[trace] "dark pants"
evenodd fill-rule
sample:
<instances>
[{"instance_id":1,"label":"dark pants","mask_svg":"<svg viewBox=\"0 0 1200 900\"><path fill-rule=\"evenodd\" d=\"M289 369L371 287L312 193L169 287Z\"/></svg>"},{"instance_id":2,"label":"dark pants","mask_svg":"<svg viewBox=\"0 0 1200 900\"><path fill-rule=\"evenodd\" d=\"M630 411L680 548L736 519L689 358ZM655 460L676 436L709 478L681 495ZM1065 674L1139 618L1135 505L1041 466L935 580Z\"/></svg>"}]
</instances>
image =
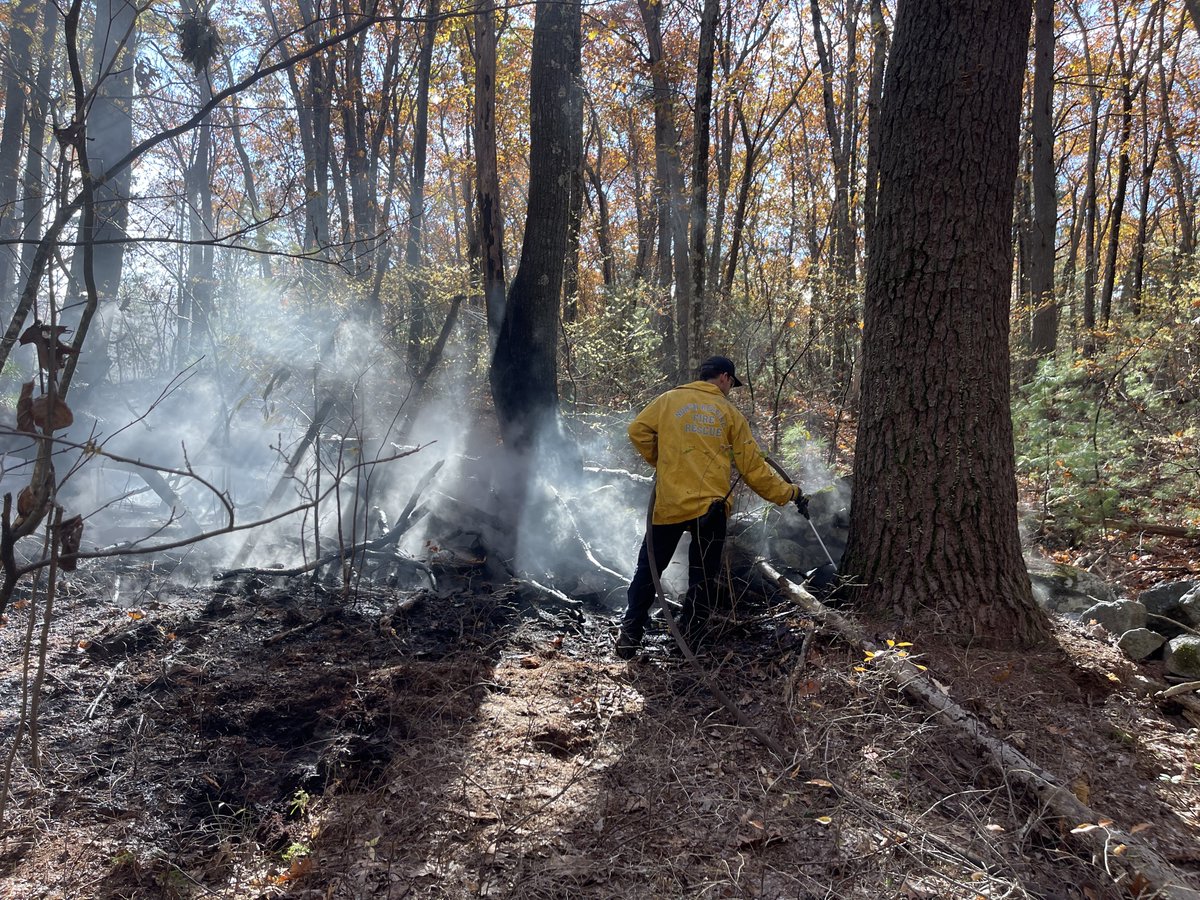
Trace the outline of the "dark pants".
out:
<instances>
[{"instance_id":1,"label":"dark pants","mask_svg":"<svg viewBox=\"0 0 1200 900\"><path fill-rule=\"evenodd\" d=\"M640 640L644 632L655 593L648 560L646 540L652 540L656 566L660 575L667 567L684 532L689 532L692 537L689 549L689 586L678 625L690 644L700 638L716 600L720 566L726 531L726 519L722 508L718 513L679 523L652 526L641 547L635 574L628 590L628 605L621 628L636 642Z\"/></svg>"}]
</instances>

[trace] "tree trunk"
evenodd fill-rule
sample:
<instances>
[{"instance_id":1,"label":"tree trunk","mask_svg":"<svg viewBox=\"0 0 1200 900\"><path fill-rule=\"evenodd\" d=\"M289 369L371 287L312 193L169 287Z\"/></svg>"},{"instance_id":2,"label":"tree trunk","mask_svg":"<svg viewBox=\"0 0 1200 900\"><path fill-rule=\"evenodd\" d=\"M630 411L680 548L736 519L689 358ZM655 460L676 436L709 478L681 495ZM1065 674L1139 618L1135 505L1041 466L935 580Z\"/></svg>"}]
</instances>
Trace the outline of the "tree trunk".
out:
<instances>
[{"instance_id":1,"label":"tree trunk","mask_svg":"<svg viewBox=\"0 0 1200 900\"><path fill-rule=\"evenodd\" d=\"M211 125L207 117L198 126L194 154L185 174L188 233L189 237L187 274L182 288L176 360L180 368L189 364L208 334L214 283L214 249L211 241L215 236L212 191L211 154L212 142ZM208 72L202 71L196 75L200 106L206 103L213 97Z\"/></svg>"},{"instance_id":2,"label":"tree trunk","mask_svg":"<svg viewBox=\"0 0 1200 900\"><path fill-rule=\"evenodd\" d=\"M418 62L418 80L412 150L412 173L409 196L409 223L406 247L405 262L410 290L410 323L408 341L408 364L413 373L421 370L421 344L428 328L423 262L425 188L428 129L429 92L433 54L440 14L440 0L427 0L425 17Z\"/></svg>"},{"instance_id":3,"label":"tree trunk","mask_svg":"<svg viewBox=\"0 0 1200 900\"><path fill-rule=\"evenodd\" d=\"M601 270L603 283L606 288L612 288L616 283L615 258L612 246L609 202L599 175L600 161L598 156L596 166L585 165L586 176L596 197L596 232L598 248L601 259Z\"/></svg>"},{"instance_id":4,"label":"tree trunk","mask_svg":"<svg viewBox=\"0 0 1200 900\"><path fill-rule=\"evenodd\" d=\"M1081 214L1084 220L1082 236L1084 255L1082 298L1083 353L1090 356L1094 352L1096 317L1095 291L1098 271L1097 201L1097 174L1100 142L1101 96L1096 83L1099 74L1095 69L1088 30L1077 2L1072 11L1081 30L1088 89L1090 114L1086 168L1086 179ZM1106 78L1111 68L1111 56L1105 74Z\"/></svg>"},{"instance_id":5,"label":"tree trunk","mask_svg":"<svg viewBox=\"0 0 1200 900\"><path fill-rule=\"evenodd\" d=\"M503 239L504 226L499 183L495 122L497 45L495 7L487 0L480 0L474 16L475 28L476 61L474 93L474 143L476 163L476 209L478 217L477 232L481 256L482 282L490 341L494 344L497 340L505 313L506 278Z\"/></svg>"},{"instance_id":6,"label":"tree trunk","mask_svg":"<svg viewBox=\"0 0 1200 900\"><path fill-rule=\"evenodd\" d=\"M689 362L695 351L690 347L692 286L688 252L688 221L682 172L680 145L675 123L671 87L666 76L661 30L661 2L657 0L637 0L647 36L648 61L651 68L655 118L656 168L659 174L660 210L667 215L660 217L660 228L669 229L673 259L670 270L673 276L676 318L674 325L676 381L684 381L689 375Z\"/></svg>"},{"instance_id":7,"label":"tree trunk","mask_svg":"<svg viewBox=\"0 0 1200 900\"><path fill-rule=\"evenodd\" d=\"M867 274L862 398L857 440L851 531L842 569L857 587L858 605L878 614L898 616L907 634L947 634L979 644L1014 646L1046 639L1046 623L1034 603L1018 536L1010 396L1009 328L1012 257L1011 227L1018 154L1022 75L1027 51L1031 0L900 0L882 109L879 195Z\"/></svg>"},{"instance_id":8,"label":"tree trunk","mask_svg":"<svg viewBox=\"0 0 1200 900\"><path fill-rule=\"evenodd\" d=\"M708 214L710 143L716 30L720 11L719 0L705 0L702 14L697 65L694 112L691 200L689 216L689 261L691 272L691 302L688 371L698 370L701 350L708 342L709 312L705 294L707 261L706 246Z\"/></svg>"},{"instance_id":9,"label":"tree trunk","mask_svg":"<svg viewBox=\"0 0 1200 900\"><path fill-rule=\"evenodd\" d=\"M1056 173L1054 163L1054 135L1052 111L1054 82L1053 77L1055 37L1053 14L1054 0L1036 0L1034 33L1035 49L1031 124L1032 150L1033 225L1031 235L1029 276L1033 313L1030 348L1036 358L1051 356L1056 351L1058 308L1054 290L1054 272L1057 219Z\"/></svg>"},{"instance_id":10,"label":"tree trunk","mask_svg":"<svg viewBox=\"0 0 1200 900\"><path fill-rule=\"evenodd\" d=\"M1177 226L1179 230L1177 253L1185 259L1194 254L1196 242L1193 219L1194 215L1194 195L1189 182L1189 173L1183 163L1176 134L1170 100L1175 81L1175 73L1178 63L1180 43L1177 39L1174 48L1171 70L1168 74L1164 59L1165 54L1161 53L1156 58L1159 89L1159 108L1163 142L1165 146L1171 177L1171 182Z\"/></svg>"},{"instance_id":11,"label":"tree trunk","mask_svg":"<svg viewBox=\"0 0 1200 900\"><path fill-rule=\"evenodd\" d=\"M579 161L574 157L581 143L576 133L582 128L582 95L580 81L580 0L537 0L530 73L530 162L529 195L521 257L505 306L505 313L489 376L503 440L508 447L520 450L529 448L548 425L556 421L558 412L557 359L560 302L568 229L571 179Z\"/></svg>"},{"instance_id":12,"label":"tree trunk","mask_svg":"<svg viewBox=\"0 0 1200 900\"><path fill-rule=\"evenodd\" d=\"M15 305L13 294L13 278L19 257L19 245L12 243L20 232L17 199L18 175L28 107L25 83L33 69L32 48L39 17L40 0L17 0L8 31L9 68L4 79L3 125L0 134L0 317L7 319ZM30 147L30 155L36 155L41 149ZM49 65L51 61L45 60L42 65Z\"/></svg>"},{"instance_id":13,"label":"tree trunk","mask_svg":"<svg viewBox=\"0 0 1200 900\"><path fill-rule=\"evenodd\" d=\"M831 293L835 311L833 336L835 377L841 380L850 378L854 355L856 309L853 295L856 281L856 240L851 203L857 97L857 67L856 54L857 22L860 6L859 0L850 3L845 12L848 70L844 85L842 110L838 110L833 91L835 76L831 46L827 42L829 33L825 25L818 0L810 0L814 37L822 78L822 98L826 131L830 144L834 178L834 197L831 215Z\"/></svg>"},{"instance_id":14,"label":"tree trunk","mask_svg":"<svg viewBox=\"0 0 1200 900\"><path fill-rule=\"evenodd\" d=\"M97 5L92 50L94 94L86 118L88 180L97 179L133 148L134 61L136 57L138 6L131 0L102 0ZM127 168L92 188L92 213L83 212L79 235L84 247L73 257L71 279L73 296L84 296L86 302L63 315L62 322L75 330L74 345L80 347L101 304L116 298L122 276L132 168ZM94 383L104 378L111 364L104 343L93 341L86 356L69 359L62 380L64 394L77 370L84 381Z\"/></svg>"},{"instance_id":15,"label":"tree trunk","mask_svg":"<svg viewBox=\"0 0 1200 900\"><path fill-rule=\"evenodd\" d=\"M1129 149L1132 132L1133 93L1127 77L1132 72L1124 72L1121 81L1121 98L1120 127L1118 138L1118 160L1115 193L1109 211L1110 224L1103 273L1103 280L1100 298L1100 317L1105 328L1109 325L1112 311L1112 302L1115 285L1118 250L1131 163Z\"/></svg>"},{"instance_id":16,"label":"tree trunk","mask_svg":"<svg viewBox=\"0 0 1200 900\"><path fill-rule=\"evenodd\" d=\"M882 0L870 0L870 15L872 42L871 73L868 89L867 108L867 154L863 209L864 213L864 233L867 243L867 253L870 254L869 241L873 228L878 182L879 134L879 117L888 45L888 34L882 8Z\"/></svg>"}]
</instances>

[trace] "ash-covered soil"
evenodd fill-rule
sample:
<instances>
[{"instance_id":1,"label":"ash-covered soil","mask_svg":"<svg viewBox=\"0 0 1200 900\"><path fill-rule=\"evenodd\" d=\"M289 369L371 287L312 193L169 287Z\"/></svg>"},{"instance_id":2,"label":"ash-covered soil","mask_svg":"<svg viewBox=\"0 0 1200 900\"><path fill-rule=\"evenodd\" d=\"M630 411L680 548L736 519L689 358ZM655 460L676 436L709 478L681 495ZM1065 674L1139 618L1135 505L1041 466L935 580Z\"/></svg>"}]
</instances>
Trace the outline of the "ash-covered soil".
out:
<instances>
[{"instance_id":1,"label":"ash-covered soil","mask_svg":"<svg viewBox=\"0 0 1200 900\"><path fill-rule=\"evenodd\" d=\"M0 897L124 898L691 897L1114 898L1128 896L1070 833L1078 823L1055 820L874 671L858 649L820 630L785 601L742 584L726 637L702 660L706 673L791 754L779 760L732 721L695 670L667 652L665 634L653 634L640 660L622 664L611 652L611 614L599 607L555 605L517 585L490 583L479 569L438 571L439 589L414 592L367 585L329 591L300 580L251 579L233 586L180 588L147 572L138 593L116 595L116 576L96 565L61 583L54 603L33 756L23 686L36 672L41 602L12 609L1 633L3 758L9 761L9 789L0 850ZM949 694L1122 829L1132 830L1194 881L1200 872L1200 752L1196 728L1175 710L1133 690L1134 670L1099 633L1062 625L1055 650L1015 656L922 644L922 635L899 635Z\"/></svg>"}]
</instances>

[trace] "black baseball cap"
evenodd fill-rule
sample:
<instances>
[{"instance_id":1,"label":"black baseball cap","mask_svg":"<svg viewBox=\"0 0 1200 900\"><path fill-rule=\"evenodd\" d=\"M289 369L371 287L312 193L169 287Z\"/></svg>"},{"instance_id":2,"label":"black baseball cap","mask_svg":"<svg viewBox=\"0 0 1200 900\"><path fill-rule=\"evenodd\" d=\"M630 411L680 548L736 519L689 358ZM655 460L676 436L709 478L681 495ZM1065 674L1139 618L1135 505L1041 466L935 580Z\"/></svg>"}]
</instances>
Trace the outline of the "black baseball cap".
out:
<instances>
[{"instance_id":1,"label":"black baseball cap","mask_svg":"<svg viewBox=\"0 0 1200 900\"><path fill-rule=\"evenodd\" d=\"M735 366L732 360L724 356L711 356L701 364L699 374L701 379L709 379L722 373L728 374L733 380L733 387L739 387L743 385L736 375Z\"/></svg>"}]
</instances>

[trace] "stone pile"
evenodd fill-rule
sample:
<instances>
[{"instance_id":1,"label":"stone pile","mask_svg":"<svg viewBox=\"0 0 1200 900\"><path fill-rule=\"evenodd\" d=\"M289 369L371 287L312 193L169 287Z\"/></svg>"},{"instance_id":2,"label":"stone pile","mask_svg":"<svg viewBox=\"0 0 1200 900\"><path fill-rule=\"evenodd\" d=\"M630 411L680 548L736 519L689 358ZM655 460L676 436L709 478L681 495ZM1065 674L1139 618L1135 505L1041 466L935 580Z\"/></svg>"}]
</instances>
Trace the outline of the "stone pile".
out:
<instances>
[{"instance_id":1,"label":"stone pile","mask_svg":"<svg viewBox=\"0 0 1200 900\"><path fill-rule=\"evenodd\" d=\"M1036 600L1046 609L1086 623L1095 622L1114 637L1121 650L1132 659L1145 660L1161 656L1168 672L1185 678L1200 679L1200 580L1185 580L1161 584L1140 593L1136 599L1120 598L1111 586L1095 576L1082 570L1041 560L1030 560L1029 565Z\"/></svg>"}]
</instances>

